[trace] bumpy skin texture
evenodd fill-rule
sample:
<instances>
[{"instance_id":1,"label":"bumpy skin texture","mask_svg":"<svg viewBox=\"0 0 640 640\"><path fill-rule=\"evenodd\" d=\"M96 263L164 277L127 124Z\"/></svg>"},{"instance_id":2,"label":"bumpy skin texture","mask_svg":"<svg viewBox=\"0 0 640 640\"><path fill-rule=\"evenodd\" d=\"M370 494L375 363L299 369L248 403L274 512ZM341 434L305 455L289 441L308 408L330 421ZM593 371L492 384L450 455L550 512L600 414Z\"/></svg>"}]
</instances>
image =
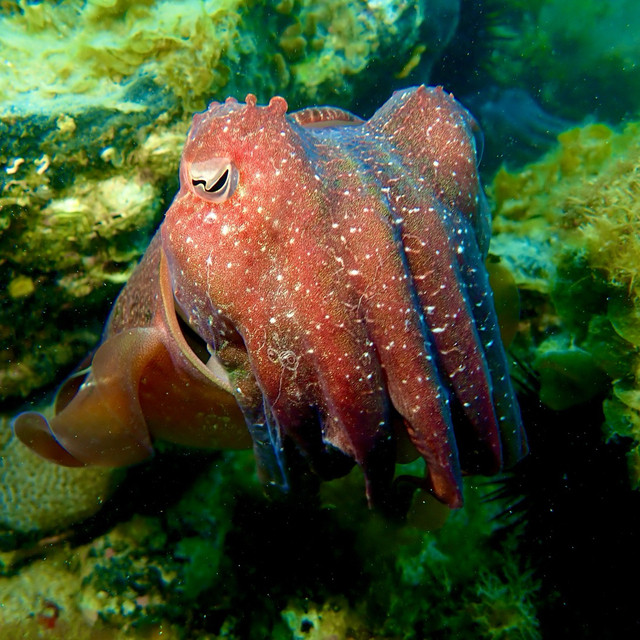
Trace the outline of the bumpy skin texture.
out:
<instances>
[{"instance_id":1,"label":"bumpy skin texture","mask_svg":"<svg viewBox=\"0 0 640 640\"><path fill-rule=\"evenodd\" d=\"M117 429L99 418L97 432L126 433L134 413L136 429L134 452L123 464L145 455L154 436L213 446L241 445L238 417L225 397L236 399L250 433L263 482L286 489L310 474L326 479L344 473L355 461L364 471L370 503L387 501L397 455L407 447L427 461L425 487L452 508L462 505L461 471L492 473L520 458L527 451L521 421L509 377L484 263L489 238L488 216L477 174L472 117L443 90L420 87L397 92L368 122L335 108L315 108L288 115L286 101L276 97L264 108L249 94L245 105L230 99L195 116L184 150L180 171L181 185L147 257L117 303L88 380L50 423L36 413L25 414L16 421L16 434L42 454L68 464L59 448L78 461L99 462L108 438L86 437L78 426L90 413L74 409L105 390L123 365ZM206 417L218 412L227 415L231 437L219 428L206 430ZM168 421L165 414L174 401L192 407L183 417L176 408ZM178 328L176 310L197 338ZM102 463L118 462L116 442ZM150 272L154 295L143 293L148 277ZM188 388L193 385L198 392L191 404ZM93 407L104 415L107 401ZM178 375L171 385L172 368Z\"/></svg>"}]
</instances>

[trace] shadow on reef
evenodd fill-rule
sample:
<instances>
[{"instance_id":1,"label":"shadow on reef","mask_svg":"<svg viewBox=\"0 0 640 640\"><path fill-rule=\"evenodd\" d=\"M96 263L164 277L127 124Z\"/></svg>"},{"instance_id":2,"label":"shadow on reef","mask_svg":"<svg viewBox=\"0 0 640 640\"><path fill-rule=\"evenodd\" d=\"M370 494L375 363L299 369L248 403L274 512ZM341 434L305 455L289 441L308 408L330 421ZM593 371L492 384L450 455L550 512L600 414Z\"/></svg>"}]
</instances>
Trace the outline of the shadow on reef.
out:
<instances>
[{"instance_id":1,"label":"shadow on reef","mask_svg":"<svg viewBox=\"0 0 640 640\"><path fill-rule=\"evenodd\" d=\"M624 637L636 637L640 629L640 619L637 614L637 593L626 580L635 580L640 564L640 550L636 515L640 512L640 494L630 488L625 457L628 446L623 441L604 443L602 433L602 396L566 411L553 411L541 405L537 393L519 394L530 443L530 455L518 465L517 473L507 478L500 493L505 496L522 496L516 509L524 526L519 536L518 551L521 556L530 558L540 585L538 612L541 634L545 639L575 637L603 640Z\"/></svg>"},{"instance_id":2,"label":"shadow on reef","mask_svg":"<svg viewBox=\"0 0 640 640\"><path fill-rule=\"evenodd\" d=\"M165 602L152 602L144 609L123 618L125 624L142 629L165 620L182 627L189 638L204 633L218 634L232 626L234 638L273 637L289 638L291 633L280 617L295 593L295 599L321 601L338 592L349 599L365 592L368 575L363 572L354 532L343 525L339 511L320 507L317 498L307 503L290 499L266 500L253 476L253 461L248 454L246 486L236 479L234 488L227 490L215 481L229 480L229 469L238 463L219 454L172 450L160 454L151 462L130 469L127 479L100 513L79 525L71 541L73 545L91 545L89 556L97 559L84 582L116 599L137 590L143 597L159 589ZM112 624L119 622L118 614L105 607L99 616ZM178 578L157 577L161 574L178 573Z\"/></svg>"},{"instance_id":3,"label":"shadow on reef","mask_svg":"<svg viewBox=\"0 0 640 640\"><path fill-rule=\"evenodd\" d=\"M161 514L171 505L179 501L182 495L209 466L221 457L220 453L203 450L190 450L171 450L158 453L151 461L131 467L127 470L126 479L114 492L110 499L100 511L92 517L75 525L72 540L75 545L85 544L104 534L116 524L131 519L134 515L155 516Z\"/></svg>"},{"instance_id":4,"label":"shadow on reef","mask_svg":"<svg viewBox=\"0 0 640 640\"><path fill-rule=\"evenodd\" d=\"M484 175L491 175L503 164L511 168L520 167L537 159L554 146L558 134L575 124L572 120L555 115L548 105L541 104L539 93L534 86L521 87L516 83L517 77L511 78L512 82L500 82L493 72L497 62L491 58L492 53L504 43L514 41L519 31L509 23L524 11L524 7L511 9L503 3L492 1L463 0L458 29L435 66L429 82L442 85L459 99L477 120L483 133L484 145L480 169ZM503 59L503 65L512 64L508 59Z\"/></svg>"},{"instance_id":5,"label":"shadow on reef","mask_svg":"<svg viewBox=\"0 0 640 640\"><path fill-rule=\"evenodd\" d=\"M213 455L172 449L160 453L153 461L129 469L126 480L97 516L76 527L70 548L49 549L48 555L61 557L73 570L77 606L96 626L94 631L122 628L127 638L160 625L168 638L200 638L204 637L298 639L323 637L452 638L538 638L532 597L534 585L527 570L520 571L520 562L502 541L489 539L499 525L490 518L501 510L498 503L486 503L483 487L466 484L466 508L453 513L440 531L427 532L401 525L367 509L358 474L324 486L321 500L266 501L255 478L252 452Z\"/></svg>"}]
</instances>

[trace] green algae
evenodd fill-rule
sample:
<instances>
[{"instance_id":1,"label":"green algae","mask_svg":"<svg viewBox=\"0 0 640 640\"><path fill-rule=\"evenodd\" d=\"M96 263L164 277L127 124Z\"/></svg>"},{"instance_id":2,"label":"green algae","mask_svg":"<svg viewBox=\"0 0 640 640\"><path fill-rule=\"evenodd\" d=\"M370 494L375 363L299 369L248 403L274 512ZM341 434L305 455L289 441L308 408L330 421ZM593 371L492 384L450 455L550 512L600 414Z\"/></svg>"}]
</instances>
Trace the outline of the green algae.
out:
<instances>
[{"instance_id":1,"label":"green algae","mask_svg":"<svg viewBox=\"0 0 640 640\"><path fill-rule=\"evenodd\" d=\"M205 621L196 613L210 611L212 601L225 617L218 622L226 637L303 637L312 632L321 637L343 630L382 637L421 637L444 628L456 629L461 637L509 637L500 631L508 626L514 637L537 638L537 622L531 599L536 584L529 573L520 571L512 549L492 547L489 540L497 525L490 518L500 507L482 501L487 490L467 484L467 508L451 515L450 521L438 532L429 533L397 525L369 512L359 494L361 479L356 477L325 491L325 501L331 496L329 511L316 512L297 507L288 516L289 522L275 523L271 516L258 516L264 528L255 527L255 515L244 513L242 492L235 485L229 467L220 467L197 482L196 491L178 504L163 529L173 539L172 527L179 526L182 535L171 552L160 558L158 572L169 585L164 595L173 594L159 610L145 603L146 617L161 612L175 622L187 623L176 616L186 605L195 616L191 634ZM138 566L109 567L110 582L96 581L95 569L84 582L112 593L125 577L129 590L133 584L148 596L148 559L154 555L142 541L145 535L131 535L131 547L125 552L130 559L140 552L145 559ZM289 554L255 563L244 558L248 548L257 548L268 554L280 549L273 536L285 536ZM318 561L296 567L301 552L304 559L318 553L334 578L331 582L310 573L318 569ZM118 624L130 624L137 614L124 615L122 604L117 613L100 608L100 617ZM262 514L262 508L254 502L256 488L242 479L251 504ZM304 538L295 541L282 527L291 528ZM356 556L341 567L343 554ZM261 585L268 589L269 599L263 599ZM254 523L254 527L235 529L242 523ZM228 500L231 493L240 497L239 503ZM244 544L233 544L238 535ZM293 521L296 515L308 521ZM283 621L291 632L285 635ZM237 472L245 468L246 457Z\"/></svg>"},{"instance_id":2,"label":"green algae","mask_svg":"<svg viewBox=\"0 0 640 640\"><path fill-rule=\"evenodd\" d=\"M171 95L186 112L202 109L211 97L222 97L223 89L228 93L253 91L261 101L269 99L275 92L284 92L293 104L304 105L340 95L346 107L362 84L354 79L367 68L367 82L371 82L372 74L382 80L387 76L384 60L392 56L405 63L420 37L429 42L432 61L447 41L432 24L444 18L430 13L405 0L371 4L359 0L316 3L306 0L276 3L238 0L194 0L133 2L129 0L70 0L60 3L19 3L3 17L0 40L8 62L0 72L0 102L16 104L36 91L39 98L96 98L104 105L120 100L128 82L146 75Z\"/></svg>"},{"instance_id":3,"label":"green algae","mask_svg":"<svg viewBox=\"0 0 640 640\"><path fill-rule=\"evenodd\" d=\"M242 17L239 11L243 3L235 0L199 2L194 0L175 2L90 0L55 3L20 3L20 10L4 18L1 40L6 57L11 61L0 80L0 101L15 102L17 97L36 90L43 98L69 95L99 97L103 104L120 91L122 81L140 73L151 73L158 84L188 102L188 108L202 107L204 99L224 86L229 69L222 59L238 37L238 29Z\"/></svg>"},{"instance_id":4,"label":"green algae","mask_svg":"<svg viewBox=\"0 0 640 640\"><path fill-rule=\"evenodd\" d=\"M564 409L599 395L608 395L604 405L606 419L605 432L609 438L630 437L634 443L629 454L631 476L636 486L640 468L637 390L640 355L640 161L639 123L629 123L620 133L600 123L570 130L560 135L558 148L539 161L516 173L501 170L496 176L491 189L496 211L492 249L511 267L525 301L526 329L520 340L521 357L532 363L540 375L541 397L551 408ZM519 251L523 247L531 247L531 252Z\"/></svg>"},{"instance_id":5,"label":"green algae","mask_svg":"<svg viewBox=\"0 0 640 640\"><path fill-rule=\"evenodd\" d=\"M371 81L370 73L359 75L369 67L375 59L397 59L401 61L409 60L413 47L424 35L420 28L429 21L412 2L371 3L352 3L334 0L329 2L291 2L291 8L296 11L295 21L283 30L279 43L285 60L290 63L288 73L301 95L302 104L315 104L324 101L329 94L356 95L358 90L363 90ZM432 60L439 48L434 37L432 51Z\"/></svg>"},{"instance_id":6,"label":"green algae","mask_svg":"<svg viewBox=\"0 0 640 640\"><path fill-rule=\"evenodd\" d=\"M542 637L539 631L534 602L537 596L538 584L531 571L520 571L514 558L511 558L499 574L483 572L476 592L476 601L470 604L473 615L482 636L496 640L535 640Z\"/></svg>"}]
</instances>

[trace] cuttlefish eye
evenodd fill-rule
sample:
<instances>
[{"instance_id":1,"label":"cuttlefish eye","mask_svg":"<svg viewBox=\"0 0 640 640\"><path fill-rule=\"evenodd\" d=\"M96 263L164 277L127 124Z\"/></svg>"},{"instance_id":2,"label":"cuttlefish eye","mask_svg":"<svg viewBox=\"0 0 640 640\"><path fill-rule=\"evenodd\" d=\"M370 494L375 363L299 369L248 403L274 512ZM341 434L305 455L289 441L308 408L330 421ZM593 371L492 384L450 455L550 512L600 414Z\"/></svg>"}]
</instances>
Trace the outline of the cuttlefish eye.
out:
<instances>
[{"instance_id":1,"label":"cuttlefish eye","mask_svg":"<svg viewBox=\"0 0 640 640\"><path fill-rule=\"evenodd\" d=\"M197 196L209 202L220 203L226 201L235 191L238 181L238 170L229 158L215 158L193 163L187 168L193 191Z\"/></svg>"}]
</instances>

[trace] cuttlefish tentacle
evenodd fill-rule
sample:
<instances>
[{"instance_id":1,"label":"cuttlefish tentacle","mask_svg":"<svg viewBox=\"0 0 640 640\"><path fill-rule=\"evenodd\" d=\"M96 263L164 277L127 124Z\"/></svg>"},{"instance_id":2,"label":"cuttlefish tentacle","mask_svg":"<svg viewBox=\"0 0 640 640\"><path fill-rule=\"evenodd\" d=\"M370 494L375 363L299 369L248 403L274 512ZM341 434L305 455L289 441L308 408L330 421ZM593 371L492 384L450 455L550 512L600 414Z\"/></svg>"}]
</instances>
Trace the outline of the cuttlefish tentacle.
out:
<instances>
[{"instance_id":1,"label":"cuttlefish tentacle","mask_svg":"<svg viewBox=\"0 0 640 640\"><path fill-rule=\"evenodd\" d=\"M368 127L361 131L353 128L354 142L333 147L329 143L332 132L327 131L318 155L326 160L320 164L322 176L332 176L325 182L333 189L349 193L349 197L331 209L329 222L335 230L336 242L328 246L328 252L348 277L344 290L354 290L356 303L351 306L359 310L350 323L351 328L364 321L366 331L351 351L362 360L364 356L383 371L383 385L379 387L379 395L388 396L394 409L402 418L410 439L417 450L427 461L428 487L439 499L453 506L461 506L461 470L452 422L449 391L440 374L436 345L427 325L416 279L423 273L412 252L422 255L440 247L442 239L426 248L417 246L403 231L404 214L397 210L391 194L398 194L398 179L386 184L381 177L389 173L389 147L385 145L386 134L373 136ZM392 431L393 414L380 414L380 431ZM351 178L356 173L360 178L363 188L349 189ZM436 281L439 274L428 274L428 282ZM349 237L348 250L343 246L345 237ZM370 194L379 194L374 200Z\"/></svg>"},{"instance_id":2,"label":"cuttlefish tentacle","mask_svg":"<svg viewBox=\"0 0 640 640\"><path fill-rule=\"evenodd\" d=\"M468 224L461 221L459 228L463 231L461 239L465 250L457 253L459 269L464 280L475 318L477 328L491 374L494 407L498 419L504 466L511 466L527 454L528 445L509 371L509 367L500 332L500 328L493 301L493 295L489 282L489 277L474 235Z\"/></svg>"}]
</instances>

